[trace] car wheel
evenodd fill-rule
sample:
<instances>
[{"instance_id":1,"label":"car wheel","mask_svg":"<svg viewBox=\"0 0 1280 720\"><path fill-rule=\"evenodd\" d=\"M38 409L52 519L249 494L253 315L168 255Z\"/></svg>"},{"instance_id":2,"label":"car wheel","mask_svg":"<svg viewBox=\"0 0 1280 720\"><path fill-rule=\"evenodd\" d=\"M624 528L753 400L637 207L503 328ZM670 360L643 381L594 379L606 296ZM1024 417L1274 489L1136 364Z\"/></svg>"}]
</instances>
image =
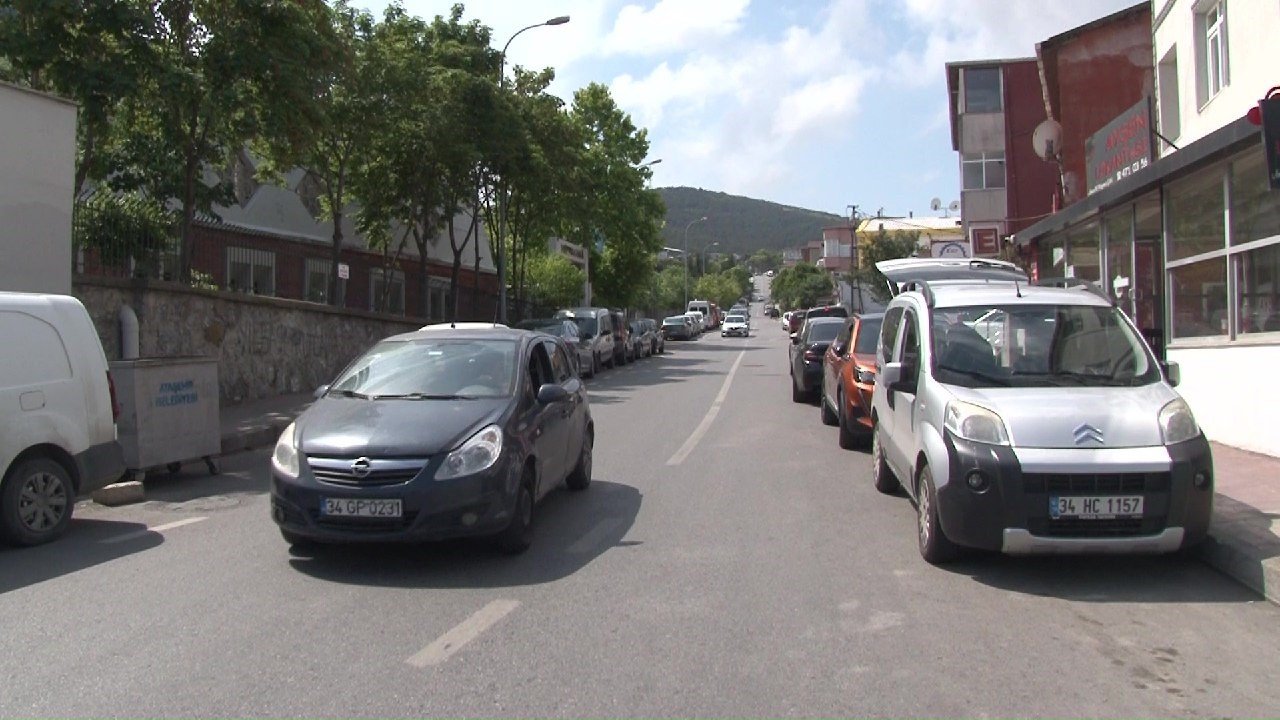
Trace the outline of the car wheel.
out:
<instances>
[{"instance_id":1,"label":"car wheel","mask_svg":"<svg viewBox=\"0 0 1280 720\"><path fill-rule=\"evenodd\" d=\"M26 460L14 467L5 480L0 497L0 537L15 545L32 546L52 541L64 532L69 524L74 507L75 495L69 474L64 466L49 458L37 457Z\"/></svg>"},{"instance_id":2,"label":"car wheel","mask_svg":"<svg viewBox=\"0 0 1280 720\"><path fill-rule=\"evenodd\" d=\"M791 376L792 398L793 402L798 403L804 403L806 400L806 395L799 387L793 375Z\"/></svg>"},{"instance_id":3,"label":"car wheel","mask_svg":"<svg viewBox=\"0 0 1280 720\"><path fill-rule=\"evenodd\" d=\"M534 501L532 489L534 478L533 468L527 468L520 484L512 517L507 527L497 535L496 540L500 550L509 554L519 554L528 549L532 542L532 536L534 516Z\"/></svg>"},{"instance_id":4,"label":"car wheel","mask_svg":"<svg viewBox=\"0 0 1280 720\"><path fill-rule=\"evenodd\" d=\"M825 393L821 388L818 390L821 420L824 425L831 426L836 426L838 423L838 418L835 412L832 411L826 399Z\"/></svg>"},{"instance_id":5,"label":"car wheel","mask_svg":"<svg viewBox=\"0 0 1280 720\"><path fill-rule=\"evenodd\" d=\"M958 549L945 535L941 527L938 517L936 492L928 465L924 465L919 472L917 495L918 527L919 550L923 558L931 564L941 564L954 559L958 554Z\"/></svg>"},{"instance_id":6,"label":"car wheel","mask_svg":"<svg viewBox=\"0 0 1280 720\"><path fill-rule=\"evenodd\" d=\"M566 485L570 491L583 491L589 487L592 475L593 445L593 431L588 431L585 436L582 449L577 464L566 479Z\"/></svg>"},{"instance_id":7,"label":"car wheel","mask_svg":"<svg viewBox=\"0 0 1280 720\"><path fill-rule=\"evenodd\" d=\"M872 463L874 486L880 492L886 494L894 494L900 489L900 483L894 475L892 469L888 466L880 436L880 432L877 425L872 432Z\"/></svg>"},{"instance_id":8,"label":"car wheel","mask_svg":"<svg viewBox=\"0 0 1280 720\"><path fill-rule=\"evenodd\" d=\"M851 429L846 411L847 404L842 390L837 393L837 424L839 429L838 438L838 444L842 449L851 450L856 448L859 442L859 437Z\"/></svg>"}]
</instances>

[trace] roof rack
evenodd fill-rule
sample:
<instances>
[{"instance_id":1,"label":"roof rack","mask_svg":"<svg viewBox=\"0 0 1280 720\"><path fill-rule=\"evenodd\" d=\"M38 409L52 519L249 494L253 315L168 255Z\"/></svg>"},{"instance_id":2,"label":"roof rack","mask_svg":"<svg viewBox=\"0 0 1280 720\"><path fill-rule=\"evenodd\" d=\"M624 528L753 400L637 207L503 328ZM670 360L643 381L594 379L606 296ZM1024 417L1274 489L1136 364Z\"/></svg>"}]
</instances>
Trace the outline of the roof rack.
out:
<instances>
[{"instance_id":1,"label":"roof rack","mask_svg":"<svg viewBox=\"0 0 1280 720\"><path fill-rule=\"evenodd\" d=\"M1082 288L1105 300L1114 307L1117 301L1095 282L1073 277L1060 277L1058 278L1043 278L1031 283L1037 286L1067 288Z\"/></svg>"},{"instance_id":2,"label":"roof rack","mask_svg":"<svg viewBox=\"0 0 1280 720\"><path fill-rule=\"evenodd\" d=\"M902 293L917 290L921 292L925 299L927 307L932 308L935 304L935 299L934 294L927 281L921 280L908 280L901 284L899 292Z\"/></svg>"}]
</instances>

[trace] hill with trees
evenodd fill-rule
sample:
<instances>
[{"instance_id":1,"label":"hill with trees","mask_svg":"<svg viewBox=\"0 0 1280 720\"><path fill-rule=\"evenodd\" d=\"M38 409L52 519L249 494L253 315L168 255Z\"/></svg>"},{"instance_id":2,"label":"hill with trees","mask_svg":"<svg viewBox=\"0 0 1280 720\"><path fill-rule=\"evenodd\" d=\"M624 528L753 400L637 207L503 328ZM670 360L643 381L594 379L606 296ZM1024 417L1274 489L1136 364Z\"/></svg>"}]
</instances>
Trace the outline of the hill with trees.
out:
<instances>
[{"instance_id":1,"label":"hill with trees","mask_svg":"<svg viewBox=\"0 0 1280 720\"><path fill-rule=\"evenodd\" d=\"M664 246L683 248L685 227L704 216L708 219L694 224L689 231L690 252L699 251L711 242L719 242L714 251L747 254L760 249L781 250L801 245L809 241L821 239L823 227L845 223L842 216L719 192L687 187L656 188L666 206L666 224L662 231Z\"/></svg>"}]
</instances>

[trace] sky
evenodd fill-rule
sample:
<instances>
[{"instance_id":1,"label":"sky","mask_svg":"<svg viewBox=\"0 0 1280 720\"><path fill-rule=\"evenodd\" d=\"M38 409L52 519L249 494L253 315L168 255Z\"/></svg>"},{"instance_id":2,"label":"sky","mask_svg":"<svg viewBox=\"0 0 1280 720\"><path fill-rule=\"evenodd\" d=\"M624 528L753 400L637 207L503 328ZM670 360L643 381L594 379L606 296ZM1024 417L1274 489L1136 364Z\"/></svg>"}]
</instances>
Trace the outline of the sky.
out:
<instances>
[{"instance_id":1,"label":"sky","mask_svg":"<svg viewBox=\"0 0 1280 720\"><path fill-rule=\"evenodd\" d=\"M469 0L465 16L490 26L498 49L516 30L561 15L570 15L569 24L534 28L514 39L507 53L508 67L555 68L557 80L550 90L570 103L574 91L592 82L606 84L620 107L649 132L654 186L690 186L848 216L850 204L863 213L938 215L929 209L935 197L945 206L959 199L959 158L951 148L944 64L949 61L1034 56L1035 43L1134 4L1137 0ZM448 12L453 0L401 0L410 13L428 18ZM386 0L358 0L352 3L380 14Z\"/></svg>"}]
</instances>

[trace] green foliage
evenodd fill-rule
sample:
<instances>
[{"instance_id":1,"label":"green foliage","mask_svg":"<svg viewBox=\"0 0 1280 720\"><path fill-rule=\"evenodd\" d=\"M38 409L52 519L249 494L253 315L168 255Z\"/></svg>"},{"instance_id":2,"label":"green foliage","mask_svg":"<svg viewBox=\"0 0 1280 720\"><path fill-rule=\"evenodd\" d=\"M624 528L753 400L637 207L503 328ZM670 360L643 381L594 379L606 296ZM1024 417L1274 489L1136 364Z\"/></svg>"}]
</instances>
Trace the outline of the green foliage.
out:
<instances>
[{"instance_id":1,"label":"green foliage","mask_svg":"<svg viewBox=\"0 0 1280 720\"><path fill-rule=\"evenodd\" d=\"M577 306L582 299L584 287L584 273L563 255L548 253L530 260L528 270L531 286L536 289L536 298L541 305L559 308Z\"/></svg>"},{"instance_id":2,"label":"green foliage","mask_svg":"<svg viewBox=\"0 0 1280 720\"><path fill-rule=\"evenodd\" d=\"M747 261L748 265L757 272L761 273L771 270L778 270L782 265L782 253L775 250L771 250L766 248L757 251L750 256Z\"/></svg>"},{"instance_id":3,"label":"green foliage","mask_svg":"<svg viewBox=\"0 0 1280 720\"><path fill-rule=\"evenodd\" d=\"M876 262L917 256L919 249L920 231L897 231L889 232L881 229L876 235L868 240L860 240L858 249L859 261L859 268L849 274L848 279L868 291L878 302L887 303L892 296L887 283L887 279L875 266Z\"/></svg>"},{"instance_id":4,"label":"green foliage","mask_svg":"<svg viewBox=\"0 0 1280 720\"><path fill-rule=\"evenodd\" d=\"M175 218L159 203L139 193L119 194L101 188L76 203L73 230L73 248L92 251L104 266L120 268L128 267L130 260L135 261L135 275L142 277L155 276L165 254L173 251L176 226Z\"/></svg>"},{"instance_id":5,"label":"green foliage","mask_svg":"<svg viewBox=\"0 0 1280 720\"><path fill-rule=\"evenodd\" d=\"M722 310L726 310L734 304L744 294L737 277L732 273L716 273L702 276L697 281L692 291L691 298L707 299L719 305Z\"/></svg>"},{"instance_id":6,"label":"green foliage","mask_svg":"<svg viewBox=\"0 0 1280 720\"><path fill-rule=\"evenodd\" d=\"M711 241L719 241L719 251L746 255L762 248L780 251L821 237L823 227L846 224L847 219L837 215L783 205L770 202L687 187L657 188L666 207L666 224L662 232L664 246L683 248L684 229L689 222L705 216L707 220L694 225L689 233L691 252Z\"/></svg>"},{"instance_id":7,"label":"green foliage","mask_svg":"<svg viewBox=\"0 0 1280 720\"><path fill-rule=\"evenodd\" d=\"M830 276L827 272L812 265L802 263L779 271L774 278L771 287L772 298L785 310L803 309L823 303L830 299L834 291L834 285Z\"/></svg>"},{"instance_id":8,"label":"green foliage","mask_svg":"<svg viewBox=\"0 0 1280 720\"><path fill-rule=\"evenodd\" d=\"M683 312L684 302L685 277L683 265L676 263L671 263L652 275L645 300L646 308L656 314L668 315Z\"/></svg>"}]
</instances>

